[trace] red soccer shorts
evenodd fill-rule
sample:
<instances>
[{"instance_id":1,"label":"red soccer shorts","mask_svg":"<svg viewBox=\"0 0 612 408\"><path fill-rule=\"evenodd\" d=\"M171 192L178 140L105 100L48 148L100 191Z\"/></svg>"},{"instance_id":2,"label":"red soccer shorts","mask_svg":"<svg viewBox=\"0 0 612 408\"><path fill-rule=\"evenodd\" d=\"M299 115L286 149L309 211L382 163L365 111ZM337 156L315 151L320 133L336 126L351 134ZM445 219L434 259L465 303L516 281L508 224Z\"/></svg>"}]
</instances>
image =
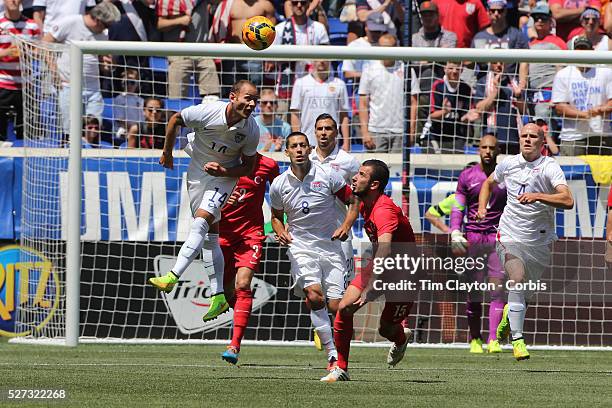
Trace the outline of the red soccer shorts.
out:
<instances>
[{"instance_id":1,"label":"red soccer shorts","mask_svg":"<svg viewBox=\"0 0 612 408\"><path fill-rule=\"evenodd\" d=\"M224 279L224 284L227 284L234 280L238 269L242 267L249 268L257 273L262 253L263 242L265 237L261 236L248 236L232 240L220 237L219 241L224 257L225 262Z\"/></svg>"},{"instance_id":2,"label":"red soccer shorts","mask_svg":"<svg viewBox=\"0 0 612 408\"><path fill-rule=\"evenodd\" d=\"M400 323L403 319L409 315L413 302L404 302L398 303L390 302L386 302L383 310L380 317L380 320L392 324L396 324ZM361 273L351 281L350 285L355 287L362 291L365 289L365 284L362 280L362 275Z\"/></svg>"}]
</instances>

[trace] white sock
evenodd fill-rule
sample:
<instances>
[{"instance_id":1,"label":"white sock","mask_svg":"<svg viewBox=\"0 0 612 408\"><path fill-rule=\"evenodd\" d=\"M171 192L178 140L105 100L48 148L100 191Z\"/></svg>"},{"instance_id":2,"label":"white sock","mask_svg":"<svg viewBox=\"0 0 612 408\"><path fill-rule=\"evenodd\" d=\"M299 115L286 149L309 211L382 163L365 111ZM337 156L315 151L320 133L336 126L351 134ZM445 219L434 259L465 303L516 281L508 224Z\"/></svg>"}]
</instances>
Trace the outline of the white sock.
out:
<instances>
[{"instance_id":1,"label":"white sock","mask_svg":"<svg viewBox=\"0 0 612 408\"><path fill-rule=\"evenodd\" d=\"M325 347L328 354L328 362L332 357L337 360L338 356L333 340L331 325L328 312L325 307L318 310L311 310L310 313L312 323L315 328L320 339L322 343Z\"/></svg>"},{"instance_id":2,"label":"white sock","mask_svg":"<svg viewBox=\"0 0 612 408\"><path fill-rule=\"evenodd\" d=\"M509 308L508 315L512 338L513 339L523 338L523 327L526 311L525 297L523 291L509 290L508 297L508 302Z\"/></svg>"},{"instance_id":3,"label":"white sock","mask_svg":"<svg viewBox=\"0 0 612 408\"><path fill-rule=\"evenodd\" d=\"M218 241L219 234L209 234L204 242L203 249L211 252L211 256L214 270L214 275L209 277L211 294L214 295L224 292L223 278L224 276L224 257Z\"/></svg>"},{"instance_id":4,"label":"white sock","mask_svg":"<svg viewBox=\"0 0 612 408\"><path fill-rule=\"evenodd\" d=\"M178 277L180 277L195 258L199 254L204 242L204 240L209 229L209 225L205 219L200 217L194 219L191 225L189 234L186 241L183 244L179 252L175 265L172 269L172 272Z\"/></svg>"}]
</instances>

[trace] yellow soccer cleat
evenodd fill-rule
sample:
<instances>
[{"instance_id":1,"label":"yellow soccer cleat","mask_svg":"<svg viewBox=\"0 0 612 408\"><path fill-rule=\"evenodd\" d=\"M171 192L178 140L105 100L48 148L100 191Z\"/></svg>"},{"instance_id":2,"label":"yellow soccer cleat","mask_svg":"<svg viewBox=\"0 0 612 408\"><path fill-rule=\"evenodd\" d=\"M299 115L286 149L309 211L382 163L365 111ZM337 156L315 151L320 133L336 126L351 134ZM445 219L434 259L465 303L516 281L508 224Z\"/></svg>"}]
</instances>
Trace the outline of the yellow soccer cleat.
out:
<instances>
[{"instance_id":1,"label":"yellow soccer cleat","mask_svg":"<svg viewBox=\"0 0 612 408\"><path fill-rule=\"evenodd\" d=\"M313 339L315 348L319 351L323 351L324 348L322 343L320 337L319 337L316 329L313 329L314 334Z\"/></svg>"},{"instance_id":2,"label":"yellow soccer cleat","mask_svg":"<svg viewBox=\"0 0 612 408\"><path fill-rule=\"evenodd\" d=\"M211 302L209 308L207 312L203 317L203 321L206 322L212 320L216 318L221 314L226 312L229 310L229 306L223 293L219 293L211 297Z\"/></svg>"},{"instance_id":3,"label":"yellow soccer cleat","mask_svg":"<svg viewBox=\"0 0 612 408\"><path fill-rule=\"evenodd\" d=\"M497 328L496 333L497 340L500 342L504 341L508 337L510 333L510 326L508 316L509 306L510 305L506 304L503 309L502 318Z\"/></svg>"},{"instance_id":4,"label":"yellow soccer cleat","mask_svg":"<svg viewBox=\"0 0 612 408\"><path fill-rule=\"evenodd\" d=\"M526 360L530 358L529 352L528 352L525 344L524 339L520 338L520 339L512 341L513 350L513 354L517 361Z\"/></svg>"},{"instance_id":5,"label":"yellow soccer cleat","mask_svg":"<svg viewBox=\"0 0 612 408\"><path fill-rule=\"evenodd\" d=\"M502 351L501 345L500 345L498 340L490 340L488 343L487 348L487 352L491 354L492 353L501 353Z\"/></svg>"},{"instance_id":6,"label":"yellow soccer cleat","mask_svg":"<svg viewBox=\"0 0 612 408\"><path fill-rule=\"evenodd\" d=\"M479 354L485 353L484 352L482 345L482 340L478 338L479 339L472 339L470 343L470 353Z\"/></svg>"},{"instance_id":7,"label":"yellow soccer cleat","mask_svg":"<svg viewBox=\"0 0 612 408\"><path fill-rule=\"evenodd\" d=\"M149 278L148 282L159 290L163 292L167 293L171 292L174 288L179 279L171 270L166 275L159 277Z\"/></svg>"}]
</instances>

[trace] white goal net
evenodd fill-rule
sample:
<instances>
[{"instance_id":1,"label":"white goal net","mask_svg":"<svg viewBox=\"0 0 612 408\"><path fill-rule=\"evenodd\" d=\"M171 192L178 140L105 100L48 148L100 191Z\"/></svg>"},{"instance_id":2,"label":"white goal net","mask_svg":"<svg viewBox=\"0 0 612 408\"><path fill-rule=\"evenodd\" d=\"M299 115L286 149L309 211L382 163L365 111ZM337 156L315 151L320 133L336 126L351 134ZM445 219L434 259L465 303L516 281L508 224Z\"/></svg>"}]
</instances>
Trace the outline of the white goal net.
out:
<instances>
[{"instance_id":1,"label":"white goal net","mask_svg":"<svg viewBox=\"0 0 612 408\"><path fill-rule=\"evenodd\" d=\"M305 130L318 114L326 112L337 118L341 129L338 139L360 161L379 157L391 166L391 179L386 192L407 212L419 242L431 251L445 251L450 238L427 220L426 213L455 191L459 174L470 162L478 162L478 140L489 132L496 135L504 153L516 153L517 131L526 122L536 122L547 130L547 154L557 154L577 203L572 210L556 211L556 231L561 239L554 245L553 268L564 268L564 275L554 274L552 288L533 297L527 314L525 336L530 343L546 346L606 346L612 343L611 272L603 260L606 204L611 178L606 162L612 149L609 114L592 114L590 120L572 120L551 102L562 86L570 103L586 111L608 102L612 77L607 67L593 63L563 71L567 65L524 63L531 70L526 79L518 74L520 63L496 63L496 49L472 63L398 61L382 65L376 50L355 50L344 60L331 60L326 47L309 47L309 56L318 53L320 57L298 63L270 57L263 60L254 52L235 59L227 57L185 57L192 67L182 71L183 83L168 82L177 60L157 46L150 56L131 57L129 51L113 52L113 65L100 62L97 55L85 55L83 64L97 64L99 76L83 78L81 73L67 70L67 48L20 42L20 53L24 82L25 139L14 143L12 154L21 164L22 186L19 242L33 252L23 255L52 265L51 277L41 285L42 269L20 274L22 293L15 312L15 332L37 338L64 338L66 322L66 242L70 209L78 208L68 195L69 114L71 103L66 73L82 77L83 93L80 230L79 338L83 339L162 340L230 340L232 312L206 324L200 318L207 311L209 269L204 261L195 261L172 294L162 295L146 283L148 278L167 272L187 235L191 217L184 179L190 158L180 150L186 142L186 130L177 139L174 170L163 169L158 162L168 116L186 107L226 97L229 88L236 79L250 79L258 85L262 103L255 114L263 130L259 151L279 161L282 172L287 166L282 140L294 126ZM254 304L245 339L264 341L311 341L313 332L305 303L293 294L287 252L270 237L266 244L260 268L254 279ZM439 295L423 292L411 311L408 324L415 332L415 342L434 344L466 343L469 335L465 292L456 290ZM361 310L355 324L355 340L371 343L382 341L376 330L381 304L373 303ZM484 292L480 312L483 339L488 335L489 294ZM356 251L366 239L361 218L353 228ZM357 78L346 67L356 60L364 61L364 72ZM585 125L588 134L577 143L567 143L572 127L577 135ZM136 54L145 55L148 45L143 43ZM449 225L449 218L443 214L438 220ZM535 58L532 53L524 52L525 61ZM269 222L267 197L263 212ZM433 279L450 279L442 273ZM581 51L566 51L571 56Z\"/></svg>"}]
</instances>

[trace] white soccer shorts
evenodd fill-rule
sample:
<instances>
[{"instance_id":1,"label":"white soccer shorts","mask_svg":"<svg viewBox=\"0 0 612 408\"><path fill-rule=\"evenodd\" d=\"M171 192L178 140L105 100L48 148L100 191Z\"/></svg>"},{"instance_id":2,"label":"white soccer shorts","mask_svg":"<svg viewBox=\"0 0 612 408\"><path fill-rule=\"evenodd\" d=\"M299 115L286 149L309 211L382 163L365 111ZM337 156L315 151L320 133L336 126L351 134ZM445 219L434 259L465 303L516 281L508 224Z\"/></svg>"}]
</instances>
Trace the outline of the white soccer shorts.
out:
<instances>
[{"instance_id":1,"label":"white soccer shorts","mask_svg":"<svg viewBox=\"0 0 612 408\"><path fill-rule=\"evenodd\" d=\"M215 177L210 175L192 161L190 162L187 173L187 187L192 215L195 215L196 209L202 209L214 216L216 222L220 221L221 217L221 209L231 194L238 180L237 178Z\"/></svg>"},{"instance_id":2,"label":"white soccer shorts","mask_svg":"<svg viewBox=\"0 0 612 408\"><path fill-rule=\"evenodd\" d=\"M508 276L505 265L507 255L511 255L521 260L525 269L524 283L530 281L534 282L540 279L544 272L551 262L551 248L552 244L530 246L520 243L504 243L496 241L496 250L506 277ZM533 291L524 291L527 299L533 294Z\"/></svg>"},{"instance_id":3,"label":"white soccer shorts","mask_svg":"<svg viewBox=\"0 0 612 408\"><path fill-rule=\"evenodd\" d=\"M303 289L316 284L320 284L327 299L341 299L347 286L345 282L346 265L346 261L342 252L335 254L327 252L323 254L307 250L291 248L287 253L291 263L291 273L293 281L294 293L300 297L304 297Z\"/></svg>"}]
</instances>

